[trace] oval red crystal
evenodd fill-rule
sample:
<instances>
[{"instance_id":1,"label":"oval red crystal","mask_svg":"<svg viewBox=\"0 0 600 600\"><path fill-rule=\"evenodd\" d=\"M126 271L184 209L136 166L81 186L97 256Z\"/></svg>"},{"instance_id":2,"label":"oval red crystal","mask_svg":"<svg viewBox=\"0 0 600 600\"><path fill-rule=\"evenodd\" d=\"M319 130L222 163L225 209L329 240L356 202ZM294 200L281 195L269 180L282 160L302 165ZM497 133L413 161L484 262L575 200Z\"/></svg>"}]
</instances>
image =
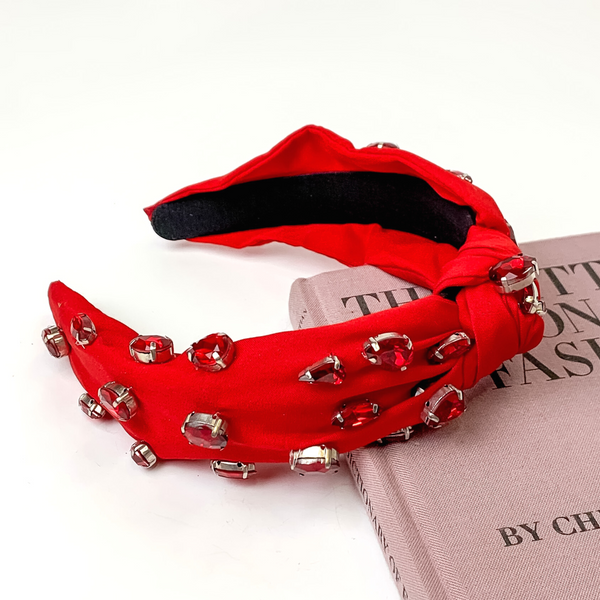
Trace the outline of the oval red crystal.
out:
<instances>
[{"instance_id":1,"label":"oval red crystal","mask_svg":"<svg viewBox=\"0 0 600 600\"><path fill-rule=\"evenodd\" d=\"M388 370L405 370L412 361L414 357L413 346L410 337L392 332L372 337L363 344L363 356L373 364Z\"/></svg>"},{"instance_id":2,"label":"oval red crystal","mask_svg":"<svg viewBox=\"0 0 600 600\"><path fill-rule=\"evenodd\" d=\"M196 368L206 370L212 372L220 371L230 365L235 356L235 347L231 338L223 333L216 333L207 336L192 345L188 352L188 357Z\"/></svg>"},{"instance_id":3,"label":"oval red crystal","mask_svg":"<svg viewBox=\"0 0 600 600\"><path fill-rule=\"evenodd\" d=\"M463 332L457 332L445 338L442 342L429 349L427 357L429 361L435 363L440 364L452 359L456 359L466 353L471 348L471 339Z\"/></svg>"},{"instance_id":4,"label":"oval red crystal","mask_svg":"<svg viewBox=\"0 0 600 600\"><path fill-rule=\"evenodd\" d=\"M447 422L458 417L463 414L465 407L464 400L461 393L460 395L457 390L452 390L446 394L432 412L438 417L441 423Z\"/></svg>"},{"instance_id":5,"label":"oval red crystal","mask_svg":"<svg viewBox=\"0 0 600 600\"><path fill-rule=\"evenodd\" d=\"M341 409L335 414L332 420L332 424L342 428L353 427L359 427L377 418L379 413L379 407L368 400L357 400L343 405Z\"/></svg>"},{"instance_id":6,"label":"oval red crystal","mask_svg":"<svg viewBox=\"0 0 600 600\"><path fill-rule=\"evenodd\" d=\"M536 276L538 270L536 258L524 255L518 255L505 259L490 269L489 273L490 279L506 292L518 291L520 283L525 285Z\"/></svg>"},{"instance_id":7,"label":"oval red crystal","mask_svg":"<svg viewBox=\"0 0 600 600\"><path fill-rule=\"evenodd\" d=\"M462 415L465 410L464 396L462 392L450 384L446 384L437 390L424 405L421 416L426 425L436 428Z\"/></svg>"}]
</instances>

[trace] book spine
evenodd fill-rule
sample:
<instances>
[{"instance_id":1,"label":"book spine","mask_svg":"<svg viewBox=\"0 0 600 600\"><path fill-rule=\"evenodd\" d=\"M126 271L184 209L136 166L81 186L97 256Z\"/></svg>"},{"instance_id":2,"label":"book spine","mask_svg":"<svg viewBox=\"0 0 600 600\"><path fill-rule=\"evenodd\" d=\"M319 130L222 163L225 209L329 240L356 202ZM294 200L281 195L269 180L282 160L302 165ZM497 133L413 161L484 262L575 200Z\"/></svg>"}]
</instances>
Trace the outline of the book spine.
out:
<instances>
[{"instance_id":1,"label":"book spine","mask_svg":"<svg viewBox=\"0 0 600 600\"><path fill-rule=\"evenodd\" d=\"M293 284L290 291L289 304L289 312L292 325L294 329L305 329L317 326L315 322L315 317L309 309L310 305L307 295L310 294L310 287L306 279L297 279ZM316 299L313 304L316 304Z\"/></svg>"},{"instance_id":2,"label":"book spine","mask_svg":"<svg viewBox=\"0 0 600 600\"><path fill-rule=\"evenodd\" d=\"M372 453L360 449L346 454L346 459L353 479L356 485L384 555L394 581L403 600L431 600L431 596L427 592L414 559L414 553L419 551L415 548L411 548L406 539L406 523L399 522L397 512L392 506L389 498L382 493L383 489L380 478L384 476L373 462ZM378 481L375 486L376 490L371 486L374 480ZM403 501L400 497L395 501Z\"/></svg>"},{"instance_id":3,"label":"book spine","mask_svg":"<svg viewBox=\"0 0 600 600\"><path fill-rule=\"evenodd\" d=\"M361 474L361 459L356 457L355 453L351 452L346 455L346 459L352 476L360 495L384 555L394 581L403 600L417 600L417 596L409 596L401 575L402 567L398 559L398 554L386 535L387 527L378 514L377 509Z\"/></svg>"}]
</instances>

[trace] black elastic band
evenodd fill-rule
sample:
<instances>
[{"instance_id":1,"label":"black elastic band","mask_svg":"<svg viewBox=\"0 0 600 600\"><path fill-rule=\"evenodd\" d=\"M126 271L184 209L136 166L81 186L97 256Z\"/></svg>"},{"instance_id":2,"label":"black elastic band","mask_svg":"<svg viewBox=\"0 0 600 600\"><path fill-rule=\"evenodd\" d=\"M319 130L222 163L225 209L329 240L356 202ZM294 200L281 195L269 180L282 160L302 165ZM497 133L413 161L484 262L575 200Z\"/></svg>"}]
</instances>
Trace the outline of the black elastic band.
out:
<instances>
[{"instance_id":1,"label":"black elastic band","mask_svg":"<svg viewBox=\"0 0 600 600\"><path fill-rule=\"evenodd\" d=\"M364 224L378 223L384 228L408 232L438 242L448 243L457 248L465 243L468 230L476 221L470 207L459 206L443 198L424 180L412 176L389 173L365 172L334 172L261 180L235 185L220 191L195 194L159 205L152 214L152 226L159 236L172 240L185 239L239 231L288 225L331 224L355 223Z\"/></svg>"}]
</instances>

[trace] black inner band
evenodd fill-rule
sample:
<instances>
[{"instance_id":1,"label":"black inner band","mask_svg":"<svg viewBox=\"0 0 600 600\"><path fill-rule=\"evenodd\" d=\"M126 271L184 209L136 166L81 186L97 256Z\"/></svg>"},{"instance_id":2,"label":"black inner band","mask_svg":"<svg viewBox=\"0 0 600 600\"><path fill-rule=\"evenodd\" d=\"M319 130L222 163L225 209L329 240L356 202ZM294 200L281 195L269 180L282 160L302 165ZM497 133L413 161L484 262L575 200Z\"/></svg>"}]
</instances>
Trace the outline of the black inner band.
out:
<instances>
[{"instance_id":1,"label":"black inner band","mask_svg":"<svg viewBox=\"0 0 600 600\"><path fill-rule=\"evenodd\" d=\"M152 225L157 234L169 240L176 240L286 225L330 224L356 223L361 224L377 223L384 228L412 233L437 242L447 243L457 248L465 243L468 230L475 222L474 212L468 207L460 206L443 198L424 180L412 176L390 173L366 172L333 172L260 180L235 185L220 191L195 194L157 206L152 215Z\"/></svg>"}]
</instances>

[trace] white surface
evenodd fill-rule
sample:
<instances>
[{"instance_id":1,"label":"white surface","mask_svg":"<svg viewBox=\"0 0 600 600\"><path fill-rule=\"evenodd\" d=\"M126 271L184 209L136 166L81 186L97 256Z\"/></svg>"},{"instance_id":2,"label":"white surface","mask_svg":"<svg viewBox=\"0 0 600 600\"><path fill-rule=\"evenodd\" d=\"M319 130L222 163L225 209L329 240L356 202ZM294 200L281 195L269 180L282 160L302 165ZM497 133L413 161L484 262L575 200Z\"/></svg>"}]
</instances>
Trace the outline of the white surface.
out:
<instances>
[{"instance_id":1,"label":"white surface","mask_svg":"<svg viewBox=\"0 0 600 600\"><path fill-rule=\"evenodd\" d=\"M263 468L260 477L241 485L214 477L206 465L166 464L149 473L137 468L126 455L131 441L116 423L87 421L75 404L81 390L66 361L52 360L40 342L39 331L51 321L45 295L49 281L60 278L108 313L142 332L168 332L180 350L203 334L219 328L238 338L288 329L287 298L291 281L340 266L333 260L280 245L238 251L163 241L154 235L141 208L190 183L227 172L306 123L322 124L361 146L375 140L390 140L443 166L465 170L498 201L521 241L600 230L597 189L600 89L600 9L597 2L361 1L96 2L2 1L0 8L0 147L4 340L0 348L3 399L2 460L0 596L4 598L258 598L262 599L397 598L395 587L347 470L329 478L299 478L284 466Z\"/></svg>"}]
</instances>

